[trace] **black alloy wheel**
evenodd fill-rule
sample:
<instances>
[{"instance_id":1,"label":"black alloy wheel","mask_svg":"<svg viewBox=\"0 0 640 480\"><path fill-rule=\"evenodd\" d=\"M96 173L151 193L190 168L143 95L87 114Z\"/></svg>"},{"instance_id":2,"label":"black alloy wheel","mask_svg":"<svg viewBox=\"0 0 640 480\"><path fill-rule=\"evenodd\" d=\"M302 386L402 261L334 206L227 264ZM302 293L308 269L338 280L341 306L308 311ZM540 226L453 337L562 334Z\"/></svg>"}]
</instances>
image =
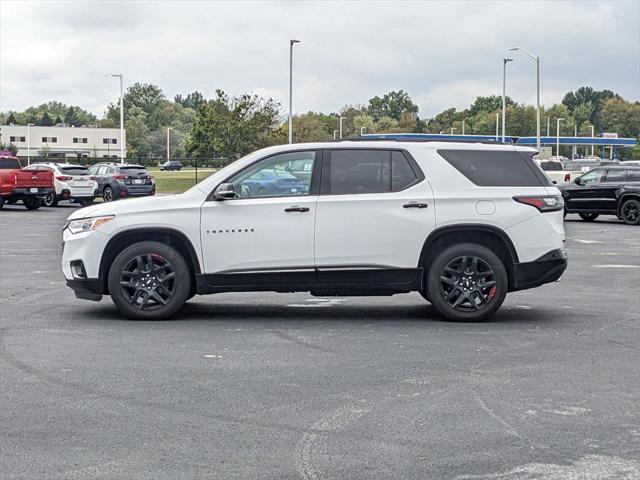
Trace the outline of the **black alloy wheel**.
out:
<instances>
[{"instance_id":1,"label":"black alloy wheel","mask_svg":"<svg viewBox=\"0 0 640 480\"><path fill-rule=\"evenodd\" d=\"M148 254L146 255L138 255L129 261L121 273L120 285L122 293L130 305L141 310L151 311L160 308L168 303L175 293L175 272L170 262L159 254Z\"/></svg>"},{"instance_id":2,"label":"black alloy wheel","mask_svg":"<svg viewBox=\"0 0 640 480\"><path fill-rule=\"evenodd\" d=\"M599 217L599 214L593 213L579 213L579 215L584 221L588 221L589 222L593 221Z\"/></svg>"},{"instance_id":3,"label":"black alloy wheel","mask_svg":"<svg viewBox=\"0 0 640 480\"><path fill-rule=\"evenodd\" d=\"M59 201L58 196L54 193L56 192L49 192L51 193L47 194L43 201L44 206L49 207L55 207L57 206Z\"/></svg>"},{"instance_id":4,"label":"black alloy wheel","mask_svg":"<svg viewBox=\"0 0 640 480\"><path fill-rule=\"evenodd\" d=\"M103 195L102 195L104 203L105 202L110 202L114 200L113 190L110 186L106 186L103 191Z\"/></svg>"},{"instance_id":5,"label":"black alloy wheel","mask_svg":"<svg viewBox=\"0 0 640 480\"><path fill-rule=\"evenodd\" d=\"M505 266L496 253L484 246L477 244L465 243L452 245L439 253L431 263L426 280L426 290L423 294L441 314L449 320L458 321L481 321L489 318L499 309L505 299L508 288L508 279Z\"/></svg>"},{"instance_id":6,"label":"black alloy wheel","mask_svg":"<svg viewBox=\"0 0 640 480\"><path fill-rule=\"evenodd\" d=\"M133 244L125 249L114 259L108 274L108 287L112 300L119 310L129 318L149 320L154 320L167 318L179 310L190 296L192 279L190 270L183 256L174 248L166 244L153 241L146 241Z\"/></svg>"},{"instance_id":7,"label":"black alloy wheel","mask_svg":"<svg viewBox=\"0 0 640 480\"><path fill-rule=\"evenodd\" d=\"M640 201L633 199L624 202L622 206L620 211L622 220L627 224L632 225L640 225Z\"/></svg>"},{"instance_id":8,"label":"black alloy wheel","mask_svg":"<svg viewBox=\"0 0 640 480\"><path fill-rule=\"evenodd\" d=\"M462 312L477 311L487 306L496 293L496 284L495 275L491 267L483 260L475 256L462 256L451 261L440 274L440 293L451 307Z\"/></svg>"}]
</instances>

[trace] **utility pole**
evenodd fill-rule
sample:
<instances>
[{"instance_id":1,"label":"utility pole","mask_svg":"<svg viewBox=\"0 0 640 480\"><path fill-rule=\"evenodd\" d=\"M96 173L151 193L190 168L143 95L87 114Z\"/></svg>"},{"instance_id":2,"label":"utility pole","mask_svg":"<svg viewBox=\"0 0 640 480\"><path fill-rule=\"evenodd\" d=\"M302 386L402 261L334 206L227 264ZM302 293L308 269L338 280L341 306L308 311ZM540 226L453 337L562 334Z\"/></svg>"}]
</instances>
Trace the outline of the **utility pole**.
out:
<instances>
[{"instance_id":1,"label":"utility pole","mask_svg":"<svg viewBox=\"0 0 640 480\"><path fill-rule=\"evenodd\" d=\"M506 67L507 63L514 60L510 58L503 58L503 80L502 103L502 142L505 143L505 135L506 113Z\"/></svg>"},{"instance_id":2,"label":"utility pole","mask_svg":"<svg viewBox=\"0 0 640 480\"><path fill-rule=\"evenodd\" d=\"M289 105L288 128L288 140L289 144L293 143L292 120L292 75L293 53L293 45L296 43L300 43L300 41L296 39L290 39L290 48L289 83Z\"/></svg>"}]
</instances>

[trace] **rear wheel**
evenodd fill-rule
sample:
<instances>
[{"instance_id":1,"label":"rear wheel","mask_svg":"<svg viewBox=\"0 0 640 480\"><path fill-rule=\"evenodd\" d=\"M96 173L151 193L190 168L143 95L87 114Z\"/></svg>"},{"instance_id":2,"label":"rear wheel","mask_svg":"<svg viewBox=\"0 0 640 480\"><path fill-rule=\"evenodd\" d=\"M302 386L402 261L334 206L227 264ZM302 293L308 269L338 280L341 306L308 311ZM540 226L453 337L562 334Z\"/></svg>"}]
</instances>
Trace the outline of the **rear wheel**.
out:
<instances>
[{"instance_id":1,"label":"rear wheel","mask_svg":"<svg viewBox=\"0 0 640 480\"><path fill-rule=\"evenodd\" d=\"M427 295L434 306L443 316L450 320L457 321L481 321L489 318L499 309L505 299L508 288L508 279L506 270L501 260L492 251L485 247L477 244L466 243L451 246L439 254L432 263L427 278Z\"/></svg>"},{"instance_id":2,"label":"rear wheel","mask_svg":"<svg viewBox=\"0 0 640 480\"><path fill-rule=\"evenodd\" d=\"M31 197L30 197L23 199L24 206L29 210L37 210L42 205L43 201L41 198Z\"/></svg>"},{"instance_id":3,"label":"rear wheel","mask_svg":"<svg viewBox=\"0 0 640 480\"><path fill-rule=\"evenodd\" d=\"M104 202L110 202L114 200L114 198L113 189L109 186L108 185L104 188L102 197Z\"/></svg>"},{"instance_id":4,"label":"rear wheel","mask_svg":"<svg viewBox=\"0 0 640 480\"><path fill-rule=\"evenodd\" d=\"M589 222L593 221L599 217L599 214L591 213L579 213L579 215L584 221L588 221Z\"/></svg>"},{"instance_id":5,"label":"rear wheel","mask_svg":"<svg viewBox=\"0 0 640 480\"><path fill-rule=\"evenodd\" d=\"M59 199L55 192L50 192L52 193L47 194L43 201L44 206L49 207L56 207L59 201Z\"/></svg>"},{"instance_id":6,"label":"rear wheel","mask_svg":"<svg viewBox=\"0 0 640 480\"><path fill-rule=\"evenodd\" d=\"M163 243L149 241L134 244L123 250L115 259L108 274L109 290L112 300L119 310L129 318L147 320L165 319L177 312L188 299L191 288L191 276L187 263L178 251Z\"/></svg>"},{"instance_id":7,"label":"rear wheel","mask_svg":"<svg viewBox=\"0 0 640 480\"><path fill-rule=\"evenodd\" d=\"M623 221L627 224L632 225L640 225L640 201L633 199L624 202L620 210L621 217Z\"/></svg>"},{"instance_id":8,"label":"rear wheel","mask_svg":"<svg viewBox=\"0 0 640 480\"><path fill-rule=\"evenodd\" d=\"M5 198L0 196L0 209L2 209L4 205L6 200L5 199Z\"/></svg>"}]
</instances>

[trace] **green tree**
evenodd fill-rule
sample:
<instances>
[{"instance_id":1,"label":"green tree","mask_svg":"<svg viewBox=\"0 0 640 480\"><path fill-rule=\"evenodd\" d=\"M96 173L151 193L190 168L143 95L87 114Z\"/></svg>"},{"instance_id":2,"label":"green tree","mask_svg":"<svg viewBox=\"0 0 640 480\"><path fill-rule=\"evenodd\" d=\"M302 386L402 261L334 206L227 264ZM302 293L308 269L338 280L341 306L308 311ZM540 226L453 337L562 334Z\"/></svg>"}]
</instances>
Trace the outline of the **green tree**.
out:
<instances>
[{"instance_id":1,"label":"green tree","mask_svg":"<svg viewBox=\"0 0 640 480\"><path fill-rule=\"evenodd\" d=\"M14 112L9 112L9 114L6 118L6 124L10 125L12 124L16 124L17 122L16 118L13 113Z\"/></svg>"},{"instance_id":2,"label":"green tree","mask_svg":"<svg viewBox=\"0 0 640 480\"><path fill-rule=\"evenodd\" d=\"M279 138L278 131L280 116L280 104L271 99L265 99L258 96L246 94L230 97L221 90L216 90L215 98L204 103L199 109L189 138L186 144L188 153L200 157L215 157L238 158L256 149L264 147L274 143L274 138Z\"/></svg>"},{"instance_id":3,"label":"green tree","mask_svg":"<svg viewBox=\"0 0 640 480\"><path fill-rule=\"evenodd\" d=\"M403 113L407 113L417 115L418 111L418 106L413 102L408 93L402 90L392 91L386 94L381 98L377 96L370 99L367 109L367 113L373 117L376 122L382 117L386 116L399 121Z\"/></svg>"},{"instance_id":4,"label":"green tree","mask_svg":"<svg viewBox=\"0 0 640 480\"><path fill-rule=\"evenodd\" d=\"M398 122L396 119L389 116L381 116L375 124L375 131L379 133L398 133L399 129L398 128Z\"/></svg>"},{"instance_id":5,"label":"green tree","mask_svg":"<svg viewBox=\"0 0 640 480\"><path fill-rule=\"evenodd\" d=\"M18 151L18 147L14 144L10 142L10 143L6 144L0 141L0 151L10 151L13 156L17 156Z\"/></svg>"},{"instance_id":6,"label":"green tree","mask_svg":"<svg viewBox=\"0 0 640 480\"><path fill-rule=\"evenodd\" d=\"M49 114L49 113L45 111L42 116L40 120L37 124L41 126L53 126L53 120Z\"/></svg>"},{"instance_id":7,"label":"green tree","mask_svg":"<svg viewBox=\"0 0 640 480\"><path fill-rule=\"evenodd\" d=\"M362 126L364 128L366 133L375 133L375 125L373 117L369 115L365 114L362 114L355 116L353 120L353 124L358 135L360 134Z\"/></svg>"},{"instance_id":8,"label":"green tree","mask_svg":"<svg viewBox=\"0 0 640 480\"><path fill-rule=\"evenodd\" d=\"M70 106L65 113L64 118L64 123L65 123L71 126L80 126L82 125L81 120L74 107Z\"/></svg>"},{"instance_id":9,"label":"green tree","mask_svg":"<svg viewBox=\"0 0 640 480\"><path fill-rule=\"evenodd\" d=\"M477 97L473 104L469 107L465 113L466 116L475 116L479 114L490 113L495 112L502 109L502 96L492 95L494 96L481 96ZM506 106L515 105L515 103L508 95L505 99Z\"/></svg>"},{"instance_id":10,"label":"green tree","mask_svg":"<svg viewBox=\"0 0 640 480\"><path fill-rule=\"evenodd\" d=\"M187 108L191 108L197 110L205 101L204 97L199 91L194 91L194 92L187 94L186 97L181 97L183 96L179 94L174 97L175 104L176 102Z\"/></svg>"}]
</instances>

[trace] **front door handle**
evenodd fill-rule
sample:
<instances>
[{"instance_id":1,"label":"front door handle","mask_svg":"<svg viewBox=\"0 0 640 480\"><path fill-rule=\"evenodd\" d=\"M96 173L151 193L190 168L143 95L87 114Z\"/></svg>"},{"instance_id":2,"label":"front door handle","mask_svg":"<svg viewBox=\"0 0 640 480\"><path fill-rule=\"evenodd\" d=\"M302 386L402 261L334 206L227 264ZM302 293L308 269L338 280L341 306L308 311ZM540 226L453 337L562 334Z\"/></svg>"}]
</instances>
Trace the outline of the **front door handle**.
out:
<instances>
[{"instance_id":1,"label":"front door handle","mask_svg":"<svg viewBox=\"0 0 640 480\"><path fill-rule=\"evenodd\" d=\"M410 202L403 205L403 208L420 208L418 209L427 208L428 206L428 204L424 203L414 202Z\"/></svg>"},{"instance_id":2,"label":"front door handle","mask_svg":"<svg viewBox=\"0 0 640 480\"><path fill-rule=\"evenodd\" d=\"M295 206L288 207L283 210L286 212L308 212L310 209L307 207L302 207L294 205Z\"/></svg>"}]
</instances>

